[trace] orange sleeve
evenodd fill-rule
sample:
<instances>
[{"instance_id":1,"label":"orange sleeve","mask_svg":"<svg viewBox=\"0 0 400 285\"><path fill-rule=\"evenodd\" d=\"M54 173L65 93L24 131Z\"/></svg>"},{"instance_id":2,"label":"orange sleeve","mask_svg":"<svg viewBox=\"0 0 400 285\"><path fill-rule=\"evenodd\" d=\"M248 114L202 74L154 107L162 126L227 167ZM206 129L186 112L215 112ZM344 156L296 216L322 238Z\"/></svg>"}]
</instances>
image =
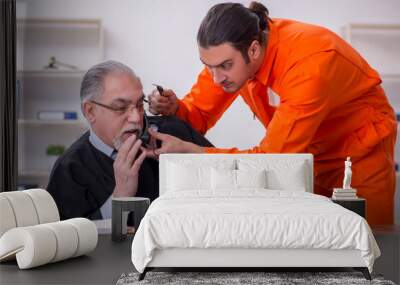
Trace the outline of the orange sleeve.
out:
<instances>
[{"instance_id":1,"label":"orange sleeve","mask_svg":"<svg viewBox=\"0 0 400 285\"><path fill-rule=\"evenodd\" d=\"M212 127L213 127L225 111L232 103L238 95L238 93L233 94L225 92L222 88L215 84L211 75L205 68L198 77L197 83L193 86L190 92L181 100L179 100L179 107L176 116L187 122L195 129L202 134L204 134Z\"/></svg>"},{"instance_id":2,"label":"orange sleeve","mask_svg":"<svg viewBox=\"0 0 400 285\"><path fill-rule=\"evenodd\" d=\"M209 148L205 148L205 152L210 153L300 153L305 152L321 123L326 117L331 110L330 98L334 98L335 93L335 89L329 86L336 86L329 77L329 70L333 54L327 55L321 53L295 65L285 74L281 82L280 104L277 108L272 119L269 124L266 133L259 146L246 150L239 150L236 148L227 149Z\"/></svg>"}]
</instances>

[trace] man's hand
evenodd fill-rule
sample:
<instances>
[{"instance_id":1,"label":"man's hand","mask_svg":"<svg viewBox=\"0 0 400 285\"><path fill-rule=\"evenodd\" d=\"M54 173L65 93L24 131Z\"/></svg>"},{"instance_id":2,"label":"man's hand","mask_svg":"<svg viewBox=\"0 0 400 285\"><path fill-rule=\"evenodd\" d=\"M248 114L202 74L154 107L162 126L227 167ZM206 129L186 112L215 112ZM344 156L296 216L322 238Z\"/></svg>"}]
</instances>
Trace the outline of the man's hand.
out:
<instances>
[{"instance_id":1,"label":"man's hand","mask_svg":"<svg viewBox=\"0 0 400 285\"><path fill-rule=\"evenodd\" d=\"M150 135L161 142L161 147L152 151L153 154L158 157L161 153L204 153L203 147L197 145L192 143L181 140L179 138L166 134L161 133L150 128L149 131Z\"/></svg>"},{"instance_id":2,"label":"man's hand","mask_svg":"<svg viewBox=\"0 0 400 285\"><path fill-rule=\"evenodd\" d=\"M136 195L138 188L138 181L139 171L142 164L146 156L146 152L144 151L136 158L141 147L142 142L140 139L136 140L136 135L134 134L127 139L123 143L119 149L118 153L113 165L116 185L113 193L113 197L131 197Z\"/></svg>"},{"instance_id":3,"label":"man's hand","mask_svg":"<svg viewBox=\"0 0 400 285\"><path fill-rule=\"evenodd\" d=\"M170 116L171 115L175 115L178 109L178 101L177 97L173 91L168 89L163 91L161 95L157 89L156 89L152 91L152 93L148 96L149 102L149 110L152 114L157 115L159 114L164 115Z\"/></svg>"}]
</instances>

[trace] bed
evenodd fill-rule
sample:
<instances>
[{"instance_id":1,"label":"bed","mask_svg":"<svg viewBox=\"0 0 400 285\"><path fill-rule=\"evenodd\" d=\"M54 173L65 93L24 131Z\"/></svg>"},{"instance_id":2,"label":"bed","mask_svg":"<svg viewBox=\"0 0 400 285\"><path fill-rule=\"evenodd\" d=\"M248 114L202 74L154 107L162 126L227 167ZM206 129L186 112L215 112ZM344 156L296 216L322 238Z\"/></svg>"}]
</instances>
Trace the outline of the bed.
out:
<instances>
[{"instance_id":1,"label":"bed","mask_svg":"<svg viewBox=\"0 0 400 285\"><path fill-rule=\"evenodd\" d=\"M306 267L351 267L362 271L366 278L370 280L374 261L381 254L367 222L360 216L334 203L330 199L313 193L313 157L309 154L206 154L202 155L188 154L165 154L160 156L160 196L151 204L136 233L132 245L132 262L140 274L139 279L143 279L147 271L155 268L212 267L235 268Z\"/></svg>"}]
</instances>

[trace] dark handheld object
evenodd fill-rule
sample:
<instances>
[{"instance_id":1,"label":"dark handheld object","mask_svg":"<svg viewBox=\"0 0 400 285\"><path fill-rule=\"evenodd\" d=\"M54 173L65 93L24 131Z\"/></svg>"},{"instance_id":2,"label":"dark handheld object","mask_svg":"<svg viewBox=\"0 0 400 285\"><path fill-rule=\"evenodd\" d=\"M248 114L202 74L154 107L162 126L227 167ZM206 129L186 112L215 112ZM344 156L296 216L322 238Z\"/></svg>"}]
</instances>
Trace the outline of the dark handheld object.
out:
<instances>
[{"instance_id":1,"label":"dark handheld object","mask_svg":"<svg viewBox=\"0 0 400 285\"><path fill-rule=\"evenodd\" d=\"M140 138L142 141L142 146L147 147L149 145L150 141L150 133L149 135L148 130L149 124L148 119L146 114L144 114L144 118L143 120L144 122L143 127L140 134Z\"/></svg>"},{"instance_id":2,"label":"dark handheld object","mask_svg":"<svg viewBox=\"0 0 400 285\"><path fill-rule=\"evenodd\" d=\"M156 84L153 84L156 88L160 94L162 96L163 96L164 90L165 89L161 86Z\"/></svg>"},{"instance_id":3,"label":"dark handheld object","mask_svg":"<svg viewBox=\"0 0 400 285\"><path fill-rule=\"evenodd\" d=\"M144 122L142 130L141 129L140 137L139 137L142 141L142 146L145 147L149 147L151 136L148 131L148 128L154 126L155 126L157 130L158 126L153 124L150 125L146 114L144 114L144 118L143 120ZM156 141L156 145L158 148L161 147L161 141L157 140ZM140 155L141 151L139 149L137 156L137 157Z\"/></svg>"}]
</instances>

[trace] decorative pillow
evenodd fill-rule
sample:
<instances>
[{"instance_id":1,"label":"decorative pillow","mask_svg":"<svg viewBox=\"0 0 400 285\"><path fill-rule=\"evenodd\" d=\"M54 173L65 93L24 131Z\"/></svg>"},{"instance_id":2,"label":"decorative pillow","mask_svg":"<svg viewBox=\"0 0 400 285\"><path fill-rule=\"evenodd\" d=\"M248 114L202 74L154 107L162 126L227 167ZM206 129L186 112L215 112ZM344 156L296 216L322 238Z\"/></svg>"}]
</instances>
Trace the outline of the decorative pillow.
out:
<instances>
[{"instance_id":1,"label":"decorative pillow","mask_svg":"<svg viewBox=\"0 0 400 285\"><path fill-rule=\"evenodd\" d=\"M219 169L211 168L211 189L214 190L222 189L235 190L237 185L236 180L236 170Z\"/></svg>"},{"instance_id":2,"label":"decorative pillow","mask_svg":"<svg viewBox=\"0 0 400 285\"><path fill-rule=\"evenodd\" d=\"M235 168L235 160L227 161L211 161L207 162L206 160L200 163L197 160L197 163L190 163L192 162L187 160L185 161L181 161L169 162L167 166L168 167L167 174L168 174L166 183L167 191L174 191L197 190L211 190L211 169L224 169L226 172Z\"/></svg>"},{"instance_id":3,"label":"decorative pillow","mask_svg":"<svg viewBox=\"0 0 400 285\"><path fill-rule=\"evenodd\" d=\"M267 183L267 188L277 190L305 191L307 186L306 174L306 170L307 164L303 161L293 161L289 160L285 161L269 161L258 159L256 160L238 160L238 166L239 170L249 170L266 169Z\"/></svg>"},{"instance_id":4,"label":"decorative pillow","mask_svg":"<svg viewBox=\"0 0 400 285\"><path fill-rule=\"evenodd\" d=\"M236 170L236 174L237 188L267 188L267 171L264 169L260 170Z\"/></svg>"},{"instance_id":5,"label":"decorative pillow","mask_svg":"<svg viewBox=\"0 0 400 285\"><path fill-rule=\"evenodd\" d=\"M179 164L171 163L168 169L169 175L167 181L168 185L167 189L173 191L180 191L198 189L206 189L210 187L210 181L209 177L210 167L204 167L194 166L188 167L184 165Z\"/></svg>"},{"instance_id":6,"label":"decorative pillow","mask_svg":"<svg viewBox=\"0 0 400 285\"><path fill-rule=\"evenodd\" d=\"M268 184L271 189L287 190L300 191L306 191L305 166L305 162L294 163L290 164L290 167L285 167L286 165L279 168L271 169L268 173Z\"/></svg>"},{"instance_id":7,"label":"decorative pillow","mask_svg":"<svg viewBox=\"0 0 400 285\"><path fill-rule=\"evenodd\" d=\"M228 189L233 190L237 190L243 188L266 188L267 184L266 170L224 170L212 168L211 171L211 189L215 190L222 189L226 190Z\"/></svg>"}]
</instances>

